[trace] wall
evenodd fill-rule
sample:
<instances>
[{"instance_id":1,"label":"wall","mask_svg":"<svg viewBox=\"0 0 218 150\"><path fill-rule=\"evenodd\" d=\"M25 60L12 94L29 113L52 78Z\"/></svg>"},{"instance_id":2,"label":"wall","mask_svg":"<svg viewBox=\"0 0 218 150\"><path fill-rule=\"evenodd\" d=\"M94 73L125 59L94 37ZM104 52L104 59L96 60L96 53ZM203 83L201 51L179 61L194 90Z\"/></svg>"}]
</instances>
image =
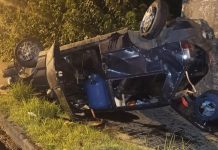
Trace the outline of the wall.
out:
<instances>
[{"instance_id":1,"label":"wall","mask_svg":"<svg viewBox=\"0 0 218 150\"><path fill-rule=\"evenodd\" d=\"M206 20L213 29L215 29L215 34L218 38L218 0L185 0L183 6L183 11L185 15L186 16L193 19L197 19L201 18Z\"/></svg>"},{"instance_id":2,"label":"wall","mask_svg":"<svg viewBox=\"0 0 218 150\"><path fill-rule=\"evenodd\" d=\"M187 0L183 1L183 14L187 17L193 19L203 19L207 21L209 25L209 26L213 28L216 39L213 41L214 47L211 53L211 59L210 70L206 77L199 83L198 88L201 91L209 90L210 89L214 89L218 90L218 41L217 43L218 35L218 0Z\"/></svg>"}]
</instances>

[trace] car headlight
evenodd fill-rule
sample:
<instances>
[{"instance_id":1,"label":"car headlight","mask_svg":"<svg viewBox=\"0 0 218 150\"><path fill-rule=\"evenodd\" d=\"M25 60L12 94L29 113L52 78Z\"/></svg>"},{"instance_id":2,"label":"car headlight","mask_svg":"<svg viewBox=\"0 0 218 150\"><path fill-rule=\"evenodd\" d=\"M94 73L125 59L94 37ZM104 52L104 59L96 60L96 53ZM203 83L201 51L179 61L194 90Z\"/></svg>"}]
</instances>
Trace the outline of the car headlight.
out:
<instances>
[{"instance_id":1,"label":"car headlight","mask_svg":"<svg viewBox=\"0 0 218 150\"><path fill-rule=\"evenodd\" d=\"M193 48L192 44L187 41L182 41L181 43L180 41L180 46L183 51L182 58L185 60L187 60L191 58L191 56L190 52Z\"/></svg>"}]
</instances>

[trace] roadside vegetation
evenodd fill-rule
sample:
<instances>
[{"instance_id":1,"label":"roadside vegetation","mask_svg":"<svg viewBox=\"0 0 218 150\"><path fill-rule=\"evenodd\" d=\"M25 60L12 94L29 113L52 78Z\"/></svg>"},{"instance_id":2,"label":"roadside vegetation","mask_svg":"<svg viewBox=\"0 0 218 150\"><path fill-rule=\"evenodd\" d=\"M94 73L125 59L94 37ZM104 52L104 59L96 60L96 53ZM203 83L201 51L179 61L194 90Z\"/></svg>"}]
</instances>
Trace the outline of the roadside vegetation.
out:
<instances>
[{"instance_id":1,"label":"roadside vegetation","mask_svg":"<svg viewBox=\"0 0 218 150\"><path fill-rule=\"evenodd\" d=\"M7 115L9 120L14 122L22 127L27 135L36 143L41 147L46 150L64 150L81 149L88 150L92 149L99 150L150 150L153 148L140 147L135 144L130 143L130 141L123 141L117 138L112 134L106 130L99 130L92 127L85 123L79 122L74 122L70 121L68 115L62 111L58 105L54 103L50 102L44 98L40 98L35 96L35 92L30 85L25 85L22 83L17 83L11 86L13 87L9 90L7 95L0 95L0 112ZM162 150L184 150L187 148L184 142L178 147L175 141L175 136L166 139L164 146L155 149Z\"/></svg>"},{"instance_id":2,"label":"roadside vegetation","mask_svg":"<svg viewBox=\"0 0 218 150\"><path fill-rule=\"evenodd\" d=\"M53 149L62 150L81 149L88 150L93 149L98 150L96 149L104 150L108 149L113 150L117 149L122 150L134 150L147 149L145 148L141 148L137 146L117 139L111 136L108 132L104 131L100 131L93 128L87 125L77 122L72 122L67 119L68 117L60 108L59 106L44 99L35 97L33 91L30 86L19 83L14 85L10 91L9 91L7 96L0 96L0 109L1 113L4 113L9 116L9 119L22 127L30 138L42 148L48 150L55 150Z\"/></svg>"},{"instance_id":3,"label":"roadside vegetation","mask_svg":"<svg viewBox=\"0 0 218 150\"><path fill-rule=\"evenodd\" d=\"M133 29L138 29L141 20L147 7L147 5L152 0L138 0L136 1L128 0L79 0L21 0L0 0L0 55L7 59L9 59L12 54L17 42L25 38L32 37L36 37L43 43L45 48L51 46L51 43L55 40L59 41L61 44L65 44L102 34L118 30L125 27Z\"/></svg>"}]
</instances>

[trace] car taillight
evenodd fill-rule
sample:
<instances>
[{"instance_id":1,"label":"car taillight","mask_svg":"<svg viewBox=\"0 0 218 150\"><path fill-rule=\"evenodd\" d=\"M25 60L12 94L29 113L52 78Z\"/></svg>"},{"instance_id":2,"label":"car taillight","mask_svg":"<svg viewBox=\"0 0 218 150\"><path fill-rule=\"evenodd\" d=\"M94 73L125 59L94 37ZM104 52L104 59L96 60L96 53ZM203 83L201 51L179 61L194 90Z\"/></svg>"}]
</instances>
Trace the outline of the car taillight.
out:
<instances>
[{"instance_id":1,"label":"car taillight","mask_svg":"<svg viewBox=\"0 0 218 150\"><path fill-rule=\"evenodd\" d=\"M185 60L192 58L191 57L190 53L193 48L193 45L187 41L183 41L179 43L181 44L180 45L183 51L182 59L183 58Z\"/></svg>"},{"instance_id":2,"label":"car taillight","mask_svg":"<svg viewBox=\"0 0 218 150\"><path fill-rule=\"evenodd\" d=\"M182 97L181 100L182 106L185 108L189 107L189 104L185 97Z\"/></svg>"}]
</instances>

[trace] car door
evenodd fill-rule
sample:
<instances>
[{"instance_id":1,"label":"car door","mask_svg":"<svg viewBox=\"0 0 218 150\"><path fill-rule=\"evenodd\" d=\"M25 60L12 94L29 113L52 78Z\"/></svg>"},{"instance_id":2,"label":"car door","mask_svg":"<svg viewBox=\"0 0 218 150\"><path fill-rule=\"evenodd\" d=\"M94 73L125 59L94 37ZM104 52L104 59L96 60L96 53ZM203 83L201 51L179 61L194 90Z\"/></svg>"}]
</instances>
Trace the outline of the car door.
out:
<instances>
[{"instance_id":1,"label":"car door","mask_svg":"<svg viewBox=\"0 0 218 150\"><path fill-rule=\"evenodd\" d=\"M63 109L68 113L72 120L73 113L72 110L70 106L70 102L66 99L66 97L64 93L63 87L64 85L60 82L59 78L61 77L63 72L61 70L58 66L58 64L60 61L61 60L60 51L58 44L57 45L55 41L54 43L50 49L48 50L46 58L46 74L49 86L50 86L50 88L55 94L62 108Z\"/></svg>"}]
</instances>

